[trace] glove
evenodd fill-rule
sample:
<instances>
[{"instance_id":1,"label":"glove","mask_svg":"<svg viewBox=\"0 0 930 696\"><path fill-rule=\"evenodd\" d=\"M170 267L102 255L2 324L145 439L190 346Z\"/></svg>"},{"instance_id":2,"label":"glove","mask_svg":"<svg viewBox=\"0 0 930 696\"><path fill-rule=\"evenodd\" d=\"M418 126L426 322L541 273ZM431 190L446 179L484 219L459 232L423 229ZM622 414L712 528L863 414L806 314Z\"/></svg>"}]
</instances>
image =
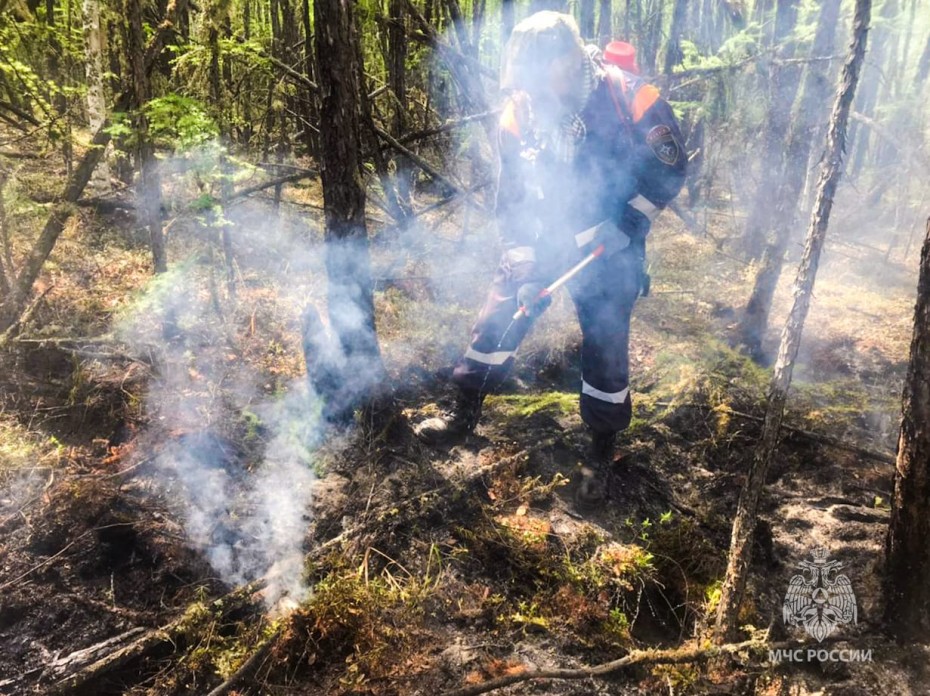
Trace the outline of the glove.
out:
<instances>
[{"instance_id":1,"label":"glove","mask_svg":"<svg viewBox=\"0 0 930 696\"><path fill-rule=\"evenodd\" d=\"M518 306L525 316L530 317L540 314L551 304L552 300L551 296L547 295L540 297L540 294L546 287L540 283L530 282L520 286L517 293L517 298Z\"/></svg>"},{"instance_id":2,"label":"glove","mask_svg":"<svg viewBox=\"0 0 930 696\"><path fill-rule=\"evenodd\" d=\"M536 274L536 259L535 250L529 246L523 246L510 249L504 252L502 259L501 264L510 282L518 285L529 282Z\"/></svg>"}]
</instances>

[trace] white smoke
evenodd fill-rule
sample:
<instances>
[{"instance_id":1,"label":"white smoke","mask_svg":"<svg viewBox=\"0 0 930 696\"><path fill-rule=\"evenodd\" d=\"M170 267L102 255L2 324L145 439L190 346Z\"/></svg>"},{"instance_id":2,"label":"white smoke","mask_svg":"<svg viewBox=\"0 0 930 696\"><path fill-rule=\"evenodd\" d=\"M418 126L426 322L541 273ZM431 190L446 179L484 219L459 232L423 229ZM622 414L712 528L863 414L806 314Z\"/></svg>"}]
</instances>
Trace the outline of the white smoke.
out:
<instances>
[{"instance_id":1,"label":"white smoke","mask_svg":"<svg viewBox=\"0 0 930 696\"><path fill-rule=\"evenodd\" d=\"M309 525L314 475L314 453L325 433L321 402L303 376L288 380L273 373L254 352L270 343L278 353L300 350L297 343L280 346L281 334L294 333L303 303L319 299L323 249L298 227L274 216L256 215L254 209L226 209L224 216L233 231L240 290L246 287L243 277L259 290L246 311L226 294L221 252L213 247L219 230L197 224L176 231L169 272L153 278L145 292L121 315L114 332L137 351L154 356L156 368L144 401L154 459L168 503L177 506L188 537L224 583L235 586L262 578L266 582L265 599L271 609L286 597L291 605L308 597L309 589L304 578L304 539ZM184 168L182 163L167 160L162 171ZM205 154L197 170L210 168Z\"/></svg>"}]
</instances>

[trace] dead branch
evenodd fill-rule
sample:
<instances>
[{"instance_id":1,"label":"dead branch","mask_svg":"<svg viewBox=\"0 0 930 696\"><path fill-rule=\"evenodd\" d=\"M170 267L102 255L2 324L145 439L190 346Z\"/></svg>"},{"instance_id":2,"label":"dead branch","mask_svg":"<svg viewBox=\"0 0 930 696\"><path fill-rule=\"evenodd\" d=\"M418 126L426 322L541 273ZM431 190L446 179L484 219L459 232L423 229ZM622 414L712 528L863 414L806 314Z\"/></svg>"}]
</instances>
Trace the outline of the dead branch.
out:
<instances>
[{"instance_id":1,"label":"dead branch","mask_svg":"<svg viewBox=\"0 0 930 696\"><path fill-rule=\"evenodd\" d=\"M0 109L8 111L16 116L20 119L34 126L38 126L42 125L40 121L27 112L6 101L0 100ZM25 130L24 127L16 122L9 119L4 119L16 127Z\"/></svg>"},{"instance_id":2,"label":"dead branch","mask_svg":"<svg viewBox=\"0 0 930 696\"><path fill-rule=\"evenodd\" d=\"M241 189L232 193L228 196L227 201L246 197L258 192L287 183L293 183L305 179L319 176L319 170L309 169L283 164L262 164L257 165L266 168L284 168L292 171L292 173ZM110 201L105 196L112 196L113 192L104 195L77 200L77 205L84 207L93 207L102 212L109 212L117 210L135 210L135 204L128 201ZM181 212L178 217L191 213L192 209Z\"/></svg>"},{"instance_id":3,"label":"dead branch","mask_svg":"<svg viewBox=\"0 0 930 696\"><path fill-rule=\"evenodd\" d=\"M249 196L254 193L286 183L293 183L308 178L314 177L320 175L317 170L304 169L289 175L244 188L234 192L229 196L228 200L232 200Z\"/></svg>"},{"instance_id":4,"label":"dead branch","mask_svg":"<svg viewBox=\"0 0 930 696\"><path fill-rule=\"evenodd\" d=\"M398 139L398 143L407 144L421 140L456 129L477 121L481 121L496 116L500 113L500 109L493 109L484 112L467 116L451 121L447 121L441 125L406 134Z\"/></svg>"},{"instance_id":5,"label":"dead branch","mask_svg":"<svg viewBox=\"0 0 930 696\"><path fill-rule=\"evenodd\" d=\"M136 345L137 352L143 348L148 351L148 355L132 354L126 344L106 334L96 337L32 337L19 335L8 340L12 343L41 348L52 346L64 352L80 357L108 360L122 360L152 367L155 362L152 356L161 348L154 344L145 343ZM4 345L0 336L0 348Z\"/></svg>"},{"instance_id":6,"label":"dead branch","mask_svg":"<svg viewBox=\"0 0 930 696\"><path fill-rule=\"evenodd\" d=\"M460 195L464 193L461 187L451 181L421 157L407 148L385 131L373 124L374 131L391 147L408 158L433 179Z\"/></svg>"},{"instance_id":7,"label":"dead branch","mask_svg":"<svg viewBox=\"0 0 930 696\"><path fill-rule=\"evenodd\" d=\"M236 36L235 39L238 43L256 55L265 60L282 72L287 77L312 91L317 91L319 88L317 84L282 61L270 55L254 45L249 43L242 36Z\"/></svg>"},{"instance_id":8,"label":"dead branch","mask_svg":"<svg viewBox=\"0 0 930 696\"><path fill-rule=\"evenodd\" d=\"M787 642L770 644L764 639L752 639L744 642L719 645L707 645L661 650L649 649L632 651L623 657L612 661L593 666L569 669L534 670L502 677L478 684L447 692L444 696L476 696L511 685L532 680L554 679L565 680L579 680L605 676L635 665L674 664L694 662L724 655L734 654L745 651L757 652L782 649L788 647L797 648L797 644Z\"/></svg>"},{"instance_id":9,"label":"dead branch","mask_svg":"<svg viewBox=\"0 0 930 696\"><path fill-rule=\"evenodd\" d=\"M0 152L0 156L13 159L20 159L37 160L42 158L38 153L32 152L25 152L2 150Z\"/></svg>"},{"instance_id":10,"label":"dead branch","mask_svg":"<svg viewBox=\"0 0 930 696\"><path fill-rule=\"evenodd\" d=\"M54 681L47 692L52 695L69 693L92 682L135 659L141 658L162 646L172 644L189 629L193 620L189 610L163 627L152 629L141 629L145 632L137 638L138 628L97 645L76 652L49 665L41 679L46 682ZM264 582L259 580L234 590L209 604L215 616L222 617L254 602L253 596L264 587ZM120 646L112 651L114 645ZM88 658L94 661L86 663ZM73 670L69 675L68 670Z\"/></svg>"},{"instance_id":11,"label":"dead branch","mask_svg":"<svg viewBox=\"0 0 930 696\"><path fill-rule=\"evenodd\" d=\"M49 286L39 295L34 299L15 321L0 334L0 350L8 345L10 341L16 338L23 326L27 325L44 299L55 286Z\"/></svg>"},{"instance_id":12,"label":"dead branch","mask_svg":"<svg viewBox=\"0 0 930 696\"><path fill-rule=\"evenodd\" d=\"M926 172L930 173L930 158L923 154L919 148L903 143L896 137L875 120L857 112L852 112L849 117L861 123L869 128L878 136L889 143L900 153L910 160L920 165Z\"/></svg>"},{"instance_id":13,"label":"dead branch","mask_svg":"<svg viewBox=\"0 0 930 696\"><path fill-rule=\"evenodd\" d=\"M796 427L782 424L782 429L793 434L801 436L827 446L852 452L866 458L888 464L894 465L896 460L892 453L878 451L843 441L831 436L806 430ZM726 413L745 419L763 423L765 418L727 409Z\"/></svg>"},{"instance_id":14,"label":"dead branch","mask_svg":"<svg viewBox=\"0 0 930 696\"><path fill-rule=\"evenodd\" d=\"M856 444L845 442L837 438L828 435L807 430L794 426L782 424L782 430L834 448L852 452L866 458L888 464L894 465L896 460L892 453L873 450ZM763 423L765 418L727 408L723 412L729 415L756 422ZM715 410L711 405L696 403L680 404L683 407L698 408L708 410ZM657 402L656 406L667 407L672 406L672 402ZM674 294L661 292L653 294Z\"/></svg>"},{"instance_id":15,"label":"dead branch","mask_svg":"<svg viewBox=\"0 0 930 696\"><path fill-rule=\"evenodd\" d=\"M257 648L228 679L208 693L207 696L225 696L257 667L259 662L271 649L283 631L283 626L277 629L274 633L261 642Z\"/></svg>"}]
</instances>

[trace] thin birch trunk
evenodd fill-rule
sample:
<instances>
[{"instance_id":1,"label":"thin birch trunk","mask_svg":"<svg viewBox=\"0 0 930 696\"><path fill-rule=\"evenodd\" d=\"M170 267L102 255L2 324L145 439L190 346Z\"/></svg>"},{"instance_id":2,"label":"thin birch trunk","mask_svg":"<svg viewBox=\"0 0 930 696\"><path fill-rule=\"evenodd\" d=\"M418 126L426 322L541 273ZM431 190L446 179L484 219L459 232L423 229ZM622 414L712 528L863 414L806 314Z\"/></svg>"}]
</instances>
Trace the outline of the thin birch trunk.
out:
<instances>
[{"instance_id":1,"label":"thin birch trunk","mask_svg":"<svg viewBox=\"0 0 930 696\"><path fill-rule=\"evenodd\" d=\"M815 208L810 221L805 248L794 285L794 301L783 331L778 355L769 389L768 404L760 443L756 451L740 497L733 527L727 570L722 588L716 623L716 639L721 642L736 633L740 606L746 586L751 558L752 541L758 518L758 508L766 477L775 454L793 369L808 311L837 186L841 177L848 119L865 54L871 10L871 0L857 0L853 28L853 41L846 61L831 118L824 164L821 172Z\"/></svg>"}]
</instances>

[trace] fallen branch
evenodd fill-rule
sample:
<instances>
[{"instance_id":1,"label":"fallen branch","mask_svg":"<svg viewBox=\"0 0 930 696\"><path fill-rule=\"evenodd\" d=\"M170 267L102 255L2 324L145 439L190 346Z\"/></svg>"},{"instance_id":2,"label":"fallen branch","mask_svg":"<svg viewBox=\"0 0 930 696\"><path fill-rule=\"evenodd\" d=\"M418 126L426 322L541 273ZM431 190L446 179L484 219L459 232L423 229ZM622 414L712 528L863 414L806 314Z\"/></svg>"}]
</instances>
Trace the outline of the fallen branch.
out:
<instances>
[{"instance_id":1,"label":"fallen branch","mask_svg":"<svg viewBox=\"0 0 930 696\"><path fill-rule=\"evenodd\" d=\"M466 189L463 193L454 193L435 202L425 206L414 213L414 217L420 216L438 209L450 203L460 200L467 194L472 194L485 188L495 183L489 179Z\"/></svg>"},{"instance_id":2,"label":"fallen branch","mask_svg":"<svg viewBox=\"0 0 930 696\"><path fill-rule=\"evenodd\" d=\"M464 117L452 121L448 121L438 126L406 134L397 139L402 144L407 144L447 132L464 126L477 121L481 121L496 116L500 113L500 109L495 109Z\"/></svg>"},{"instance_id":3,"label":"fallen branch","mask_svg":"<svg viewBox=\"0 0 930 696\"><path fill-rule=\"evenodd\" d=\"M46 693L53 695L71 693L135 659L140 658L163 646L175 643L190 627L192 619L189 611L164 626L154 629L144 629L143 635L128 642L125 641L138 633L130 632L70 655L49 665L41 681L54 681ZM264 582L259 580L234 590L209 604L216 617L222 617L253 602L253 596L264 587ZM95 657L115 644L120 646L99 658ZM76 667L76 671L62 677L62 672ZM94 659L90 664L85 663L87 658Z\"/></svg>"},{"instance_id":4,"label":"fallen branch","mask_svg":"<svg viewBox=\"0 0 930 696\"><path fill-rule=\"evenodd\" d=\"M456 193L462 195L466 195L461 187L454 183L421 157L407 148L385 131L374 124L373 126L374 131L391 147L408 158L421 169L432 178Z\"/></svg>"},{"instance_id":5,"label":"fallen branch","mask_svg":"<svg viewBox=\"0 0 930 696\"><path fill-rule=\"evenodd\" d=\"M297 82L312 91L317 91L319 88L317 84L282 61L270 55L258 47L246 41L244 37L236 36L235 41L251 52L263 59L268 61L272 65L277 68L293 81Z\"/></svg>"},{"instance_id":6,"label":"fallen branch","mask_svg":"<svg viewBox=\"0 0 930 696\"><path fill-rule=\"evenodd\" d=\"M283 627L279 627L274 633L261 642L257 649L242 664L228 679L208 693L207 696L225 696L257 667L259 662L271 649L283 631Z\"/></svg>"},{"instance_id":7,"label":"fallen branch","mask_svg":"<svg viewBox=\"0 0 930 696\"><path fill-rule=\"evenodd\" d=\"M50 285L45 289L29 304L9 327L0 334L0 349L4 348L19 335L21 329L29 323L43 300L51 291L56 286Z\"/></svg>"},{"instance_id":8,"label":"fallen branch","mask_svg":"<svg viewBox=\"0 0 930 696\"><path fill-rule=\"evenodd\" d=\"M852 452L861 456L892 465L896 464L896 457L891 453L878 451L843 441L831 436L806 430L793 426L782 424L781 429L825 445ZM762 423L765 418L727 409L726 413L742 418Z\"/></svg>"},{"instance_id":9,"label":"fallen branch","mask_svg":"<svg viewBox=\"0 0 930 696\"><path fill-rule=\"evenodd\" d=\"M875 120L857 112L852 112L849 117L871 129L878 136L889 143L900 153L905 157L913 162L918 164L928 173L930 173L930 159L921 152L920 148L904 143Z\"/></svg>"},{"instance_id":10,"label":"fallen branch","mask_svg":"<svg viewBox=\"0 0 930 696\"><path fill-rule=\"evenodd\" d=\"M895 457L892 453L878 451L843 441L828 435L807 430L794 426L787 425L783 423L780 429L792 434L797 435L828 446L852 452L873 460L893 465L897 462ZM718 410L729 415L760 423L764 423L765 418L727 408ZM678 404L679 407L687 407L708 410L716 410L711 405L695 403ZM674 406L673 402L657 402L655 406L666 407Z\"/></svg>"},{"instance_id":11,"label":"fallen branch","mask_svg":"<svg viewBox=\"0 0 930 696\"><path fill-rule=\"evenodd\" d=\"M4 100L0 100L0 109L8 111L29 124L35 126L42 126L41 122L32 115L27 112ZM8 121L9 122L19 128L22 128L21 125Z\"/></svg>"},{"instance_id":12,"label":"fallen branch","mask_svg":"<svg viewBox=\"0 0 930 696\"><path fill-rule=\"evenodd\" d=\"M710 645L660 650L650 649L632 651L621 658L594 666L568 669L534 670L502 677L478 684L447 692L444 696L476 696L511 685L532 680L554 679L563 680L579 680L605 676L635 665L670 664L687 663L748 650L774 650L797 645L789 643L768 644L765 640L754 639L743 642L720 645Z\"/></svg>"},{"instance_id":13,"label":"fallen branch","mask_svg":"<svg viewBox=\"0 0 930 696\"><path fill-rule=\"evenodd\" d=\"M63 556L72 547L80 541L91 535L110 528L132 526L132 523L126 522L121 522L90 529L75 538L56 553L12 579L0 585L0 592L1 592L17 584L34 573L50 565Z\"/></svg>"},{"instance_id":14,"label":"fallen branch","mask_svg":"<svg viewBox=\"0 0 930 696\"><path fill-rule=\"evenodd\" d=\"M314 177L319 175L319 170L303 169L294 173L241 189L230 194L228 200L232 200L245 197L257 192L286 183L293 183L308 178Z\"/></svg>"}]
</instances>

